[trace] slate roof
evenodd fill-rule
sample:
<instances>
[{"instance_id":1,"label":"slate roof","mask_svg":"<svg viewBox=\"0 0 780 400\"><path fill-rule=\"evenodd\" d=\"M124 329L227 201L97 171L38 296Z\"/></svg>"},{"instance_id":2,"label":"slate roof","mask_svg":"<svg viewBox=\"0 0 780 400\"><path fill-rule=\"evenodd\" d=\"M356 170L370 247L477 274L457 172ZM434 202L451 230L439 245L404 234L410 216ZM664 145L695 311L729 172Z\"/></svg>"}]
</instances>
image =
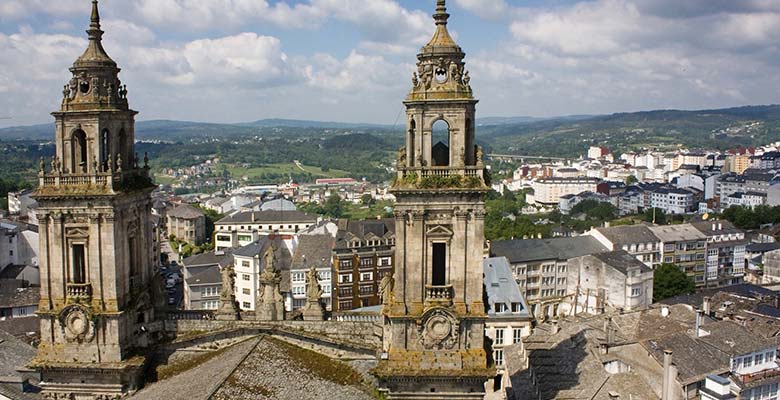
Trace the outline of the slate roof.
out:
<instances>
[{"instance_id":1,"label":"slate roof","mask_svg":"<svg viewBox=\"0 0 780 400\"><path fill-rule=\"evenodd\" d=\"M715 220L713 221L700 221L691 223L694 227L709 237L717 235L725 235L739 233L745 232L738 228L731 223L727 220ZM713 224L717 226L713 230Z\"/></svg>"},{"instance_id":2,"label":"slate roof","mask_svg":"<svg viewBox=\"0 0 780 400\"><path fill-rule=\"evenodd\" d=\"M234 251L233 254L237 256L250 257L259 257L261 261L260 269L263 270L265 268L264 255L267 248L272 244L276 244L276 270L280 271L282 279L280 285L280 292L289 292L291 287L290 274L284 272L290 270L293 256L281 240L277 237L269 240L269 236L262 236L260 239Z\"/></svg>"},{"instance_id":3,"label":"slate roof","mask_svg":"<svg viewBox=\"0 0 780 400\"><path fill-rule=\"evenodd\" d=\"M593 254L592 256L596 258L619 271L625 275L627 275L629 269L639 268L642 273L650 272L652 269L636 259L636 257L622 250L610 252Z\"/></svg>"},{"instance_id":4,"label":"slate roof","mask_svg":"<svg viewBox=\"0 0 780 400\"><path fill-rule=\"evenodd\" d=\"M10 308L31 306L39 304L40 294L40 287L28 287L26 288L3 288L0 292L0 308Z\"/></svg>"},{"instance_id":5,"label":"slate roof","mask_svg":"<svg viewBox=\"0 0 780 400\"><path fill-rule=\"evenodd\" d=\"M305 213L300 211L284 211L268 210L270 211L249 212L249 211L237 213L231 216L226 217L215 223L218 225L222 225L242 223L268 223L291 222L306 222L315 223L319 219L317 215ZM252 214L254 214L254 222L252 219Z\"/></svg>"},{"instance_id":6,"label":"slate roof","mask_svg":"<svg viewBox=\"0 0 780 400\"><path fill-rule=\"evenodd\" d=\"M228 250L223 253L217 254L214 252L207 252L189 257L183 260L183 265L189 269L200 266L217 265L224 267L232 262L232 257L231 250Z\"/></svg>"},{"instance_id":7,"label":"slate roof","mask_svg":"<svg viewBox=\"0 0 780 400\"><path fill-rule=\"evenodd\" d=\"M484 284L486 289L489 306L488 317L499 317L506 316L516 318L530 318L527 304L521 293L512 273L510 267L508 260L504 257L495 257L483 260L484 280ZM496 313L494 305L502 303L507 305L507 313ZM522 311L518 313L511 313L511 303L520 303L522 306Z\"/></svg>"},{"instance_id":8,"label":"slate roof","mask_svg":"<svg viewBox=\"0 0 780 400\"><path fill-rule=\"evenodd\" d=\"M772 243L752 243L747 245L746 250L747 252L758 253L765 253L771 251L780 249L780 242L776 242Z\"/></svg>"},{"instance_id":9,"label":"slate roof","mask_svg":"<svg viewBox=\"0 0 780 400\"><path fill-rule=\"evenodd\" d=\"M22 280L29 273L33 273L39 268L35 266L19 265L10 265L3 269L0 273L0 279L18 279Z\"/></svg>"},{"instance_id":10,"label":"slate roof","mask_svg":"<svg viewBox=\"0 0 780 400\"><path fill-rule=\"evenodd\" d=\"M660 365L663 365L664 350L671 350L673 361L678 371L678 380L684 385L699 381L711 374L718 375L729 371L730 363L730 356L685 332L677 332L667 336L642 342L643 346L647 349Z\"/></svg>"},{"instance_id":11,"label":"slate roof","mask_svg":"<svg viewBox=\"0 0 780 400\"><path fill-rule=\"evenodd\" d=\"M188 268L188 272L190 276L187 280L187 284L190 286L209 285L216 285L222 283L222 278L220 268L218 265L210 265L208 266L203 266L192 268Z\"/></svg>"},{"instance_id":12,"label":"slate roof","mask_svg":"<svg viewBox=\"0 0 780 400\"><path fill-rule=\"evenodd\" d=\"M654 226L649 228L655 236L663 242L668 243L683 241L702 240L706 239L708 237L690 224L682 224L678 225L674 225Z\"/></svg>"},{"instance_id":13,"label":"slate roof","mask_svg":"<svg viewBox=\"0 0 780 400\"><path fill-rule=\"evenodd\" d=\"M313 265L323 267L329 266L331 261L333 247L335 243L335 239L330 235L325 234L323 235L300 235L297 249L293 257L291 268L293 270L301 270L310 268Z\"/></svg>"},{"instance_id":14,"label":"slate roof","mask_svg":"<svg viewBox=\"0 0 780 400\"><path fill-rule=\"evenodd\" d=\"M596 230L615 245L619 246L640 243L654 243L660 241L646 225L637 225L620 226L605 228L597 228Z\"/></svg>"},{"instance_id":15,"label":"slate roof","mask_svg":"<svg viewBox=\"0 0 780 400\"><path fill-rule=\"evenodd\" d=\"M166 216L181 219L195 219L205 217L204 213L200 210L190 205L185 204L175 208L169 212Z\"/></svg>"},{"instance_id":16,"label":"slate roof","mask_svg":"<svg viewBox=\"0 0 780 400\"><path fill-rule=\"evenodd\" d=\"M513 264L527 262L547 260L559 260L564 261L569 259L586 255L599 253L608 251L608 249L599 243L595 238L588 236L578 236L580 237L545 239L518 240L492 241L490 247L490 256L504 256Z\"/></svg>"}]
</instances>

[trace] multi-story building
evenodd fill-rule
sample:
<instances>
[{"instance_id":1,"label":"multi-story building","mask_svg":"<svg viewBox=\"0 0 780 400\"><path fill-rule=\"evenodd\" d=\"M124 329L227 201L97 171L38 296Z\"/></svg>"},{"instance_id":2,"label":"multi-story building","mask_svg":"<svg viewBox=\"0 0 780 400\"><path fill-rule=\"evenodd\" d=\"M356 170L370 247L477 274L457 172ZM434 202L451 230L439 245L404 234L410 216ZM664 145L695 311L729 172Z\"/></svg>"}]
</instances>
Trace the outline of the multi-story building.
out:
<instances>
[{"instance_id":1,"label":"multi-story building","mask_svg":"<svg viewBox=\"0 0 780 400\"><path fill-rule=\"evenodd\" d=\"M269 259L268 252L273 252L275 261L274 270L281 272L280 292L285 298L285 310L291 311L292 302L290 294L291 285L289 272L291 263L293 241L279 236L261 236L258 240L233 251L233 262L235 277L235 297L241 311L254 311L258 300L258 293L260 276L266 267L266 263Z\"/></svg>"},{"instance_id":2,"label":"multi-story building","mask_svg":"<svg viewBox=\"0 0 780 400\"><path fill-rule=\"evenodd\" d=\"M561 197L570 194L575 195L587 191L596 192L598 184L602 181L598 178L577 177L573 178L545 178L536 180L531 184L534 191L533 198L536 204L557 206Z\"/></svg>"},{"instance_id":3,"label":"multi-story building","mask_svg":"<svg viewBox=\"0 0 780 400\"><path fill-rule=\"evenodd\" d=\"M610 251L624 250L635 257L649 267L654 268L662 262L661 255L661 242L647 226L643 225L633 225L629 226L622 226L601 228L593 229L585 234L591 236L597 240Z\"/></svg>"},{"instance_id":4,"label":"multi-story building","mask_svg":"<svg viewBox=\"0 0 780 400\"><path fill-rule=\"evenodd\" d=\"M773 174L759 173L755 172L747 172L743 175L729 174L723 174L718 179L718 183L715 194L718 197L723 198L732 194L739 192L745 193L749 192L766 194L775 176Z\"/></svg>"},{"instance_id":5,"label":"multi-story building","mask_svg":"<svg viewBox=\"0 0 780 400\"><path fill-rule=\"evenodd\" d=\"M216 251L245 246L257 240L259 236L272 234L293 235L308 228L318 222L318 216L292 210L269 210L256 212L240 212L222 219L215 223L215 247Z\"/></svg>"},{"instance_id":6,"label":"multi-story building","mask_svg":"<svg viewBox=\"0 0 780 400\"><path fill-rule=\"evenodd\" d=\"M528 303L532 315L538 319L552 318L563 314L561 307L565 302L570 302L572 293L568 291L568 263L570 259L587 255L610 251L591 236L582 236L578 237L549 239L492 241L490 245L490 257L506 257L511 265L511 270L523 297Z\"/></svg>"},{"instance_id":7,"label":"multi-story building","mask_svg":"<svg viewBox=\"0 0 780 400\"><path fill-rule=\"evenodd\" d=\"M735 342L722 341L717 348L725 353L729 360L730 367L728 373L720 375L711 374L707 376L703 386L699 391L702 400L719 400L742 399L754 400L765 399L777 399L780 395L780 386L777 381L780 374L779 350L776 343L763 339L758 335L749 333L736 324L732 324L732 328L747 334ZM709 339L705 336L702 340L713 341L717 339Z\"/></svg>"},{"instance_id":8,"label":"multi-story building","mask_svg":"<svg viewBox=\"0 0 780 400\"><path fill-rule=\"evenodd\" d=\"M184 241L195 245L199 245L206 241L206 220L205 215L201 210L187 204L183 204L175 208L167 213L167 227L169 236L174 236L180 241Z\"/></svg>"},{"instance_id":9,"label":"multi-story building","mask_svg":"<svg viewBox=\"0 0 780 400\"><path fill-rule=\"evenodd\" d=\"M780 169L780 152L776 151L770 151L762 154L750 157L750 169L769 170L773 170Z\"/></svg>"},{"instance_id":10,"label":"multi-story building","mask_svg":"<svg viewBox=\"0 0 780 400\"><path fill-rule=\"evenodd\" d=\"M566 304L566 308L575 307L566 311L568 315L583 313L601 314L608 310L614 310L633 311L645 309L653 303L653 270L628 253L622 250L609 252L592 254L574 258L569 260L568 265L567 291L573 293L574 301Z\"/></svg>"},{"instance_id":11,"label":"multi-story building","mask_svg":"<svg viewBox=\"0 0 780 400\"><path fill-rule=\"evenodd\" d=\"M754 208L761 205L767 204L767 200L768 196L767 193L751 192L736 192L721 198L721 209L724 210L734 206L741 207Z\"/></svg>"},{"instance_id":12,"label":"multi-story building","mask_svg":"<svg viewBox=\"0 0 780 400\"><path fill-rule=\"evenodd\" d=\"M353 221L345 220L339 221L339 227L333 252L334 287L333 294L333 311L345 311L380 304L379 290L379 284L384 276L393 274L395 262L395 226L392 219Z\"/></svg>"},{"instance_id":13,"label":"multi-story building","mask_svg":"<svg viewBox=\"0 0 780 400\"><path fill-rule=\"evenodd\" d=\"M291 294L292 300L292 310L296 310L305 306L307 301L307 288L306 281L307 273L312 266L316 267L319 283L322 291L321 300L327 310L332 310L332 294L333 290L332 279L332 257L335 240L333 236L326 234L298 235L290 271Z\"/></svg>"},{"instance_id":14,"label":"multi-story building","mask_svg":"<svg viewBox=\"0 0 780 400\"><path fill-rule=\"evenodd\" d=\"M484 279L488 303L488 316L485 329L485 335L491 339L494 362L498 376L496 380L502 380L506 374L504 347L522 342L523 338L531 334L533 319L529 309L517 286L508 261L504 256L485 259L483 263L484 271Z\"/></svg>"},{"instance_id":15,"label":"multi-story building","mask_svg":"<svg viewBox=\"0 0 780 400\"><path fill-rule=\"evenodd\" d=\"M219 306L220 295L222 287L222 269L230 266L233 262L233 256L229 253L221 253L207 252L184 259L182 263L183 267L182 271L183 275L184 285L183 307L188 310L217 310Z\"/></svg>"},{"instance_id":16,"label":"multi-story building","mask_svg":"<svg viewBox=\"0 0 780 400\"><path fill-rule=\"evenodd\" d=\"M684 214L695 211L694 205L697 204L694 200L694 194L691 190L672 188L662 188L652 192L651 195L650 207L660 209L669 214Z\"/></svg>"},{"instance_id":17,"label":"multi-story building","mask_svg":"<svg viewBox=\"0 0 780 400\"><path fill-rule=\"evenodd\" d=\"M655 226L649 228L661 242L661 261L666 264L673 264L679 266L688 276L692 277L697 286L705 286L706 254L707 236L690 224Z\"/></svg>"},{"instance_id":18,"label":"multi-story building","mask_svg":"<svg viewBox=\"0 0 780 400\"><path fill-rule=\"evenodd\" d=\"M706 286L724 286L738 284L744 282L745 257L746 247L749 241L745 239L745 233L726 220L704 221L691 223L695 228L707 236Z\"/></svg>"},{"instance_id":19,"label":"multi-story building","mask_svg":"<svg viewBox=\"0 0 780 400\"><path fill-rule=\"evenodd\" d=\"M30 189L17 192L9 192L7 196L8 204L8 210L10 215L17 215L23 217L28 214L28 210L37 206L37 202L32 198L33 190Z\"/></svg>"}]
</instances>

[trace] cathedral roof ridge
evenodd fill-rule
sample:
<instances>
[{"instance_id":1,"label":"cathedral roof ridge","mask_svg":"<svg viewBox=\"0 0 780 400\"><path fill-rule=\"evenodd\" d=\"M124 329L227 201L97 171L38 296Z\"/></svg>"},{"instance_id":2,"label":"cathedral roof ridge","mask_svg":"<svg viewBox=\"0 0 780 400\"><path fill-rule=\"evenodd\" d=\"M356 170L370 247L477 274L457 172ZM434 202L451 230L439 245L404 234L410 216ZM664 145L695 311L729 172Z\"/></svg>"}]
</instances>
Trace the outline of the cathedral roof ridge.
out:
<instances>
[{"instance_id":1,"label":"cathedral roof ridge","mask_svg":"<svg viewBox=\"0 0 780 400\"><path fill-rule=\"evenodd\" d=\"M92 0L92 9L89 29L85 32L88 34L89 44L85 51L74 63L74 67L90 66L96 64L104 66L108 66L116 68L116 63L106 52L102 45L102 37L104 33L101 29L100 20L98 0Z\"/></svg>"}]
</instances>

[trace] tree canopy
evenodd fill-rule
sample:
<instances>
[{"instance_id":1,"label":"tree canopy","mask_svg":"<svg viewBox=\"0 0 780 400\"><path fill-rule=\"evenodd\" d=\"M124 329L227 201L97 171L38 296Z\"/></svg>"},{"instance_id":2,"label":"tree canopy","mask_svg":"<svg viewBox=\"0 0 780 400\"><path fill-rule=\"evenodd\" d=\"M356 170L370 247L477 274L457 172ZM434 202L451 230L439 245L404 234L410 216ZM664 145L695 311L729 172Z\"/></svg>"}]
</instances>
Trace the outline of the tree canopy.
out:
<instances>
[{"instance_id":1,"label":"tree canopy","mask_svg":"<svg viewBox=\"0 0 780 400\"><path fill-rule=\"evenodd\" d=\"M663 264L654 271L653 300L655 302L676 296L686 294L692 294L695 290L695 284L692 277L685 274L677 265L671 264Z\"/></svg>"}]
</instances>

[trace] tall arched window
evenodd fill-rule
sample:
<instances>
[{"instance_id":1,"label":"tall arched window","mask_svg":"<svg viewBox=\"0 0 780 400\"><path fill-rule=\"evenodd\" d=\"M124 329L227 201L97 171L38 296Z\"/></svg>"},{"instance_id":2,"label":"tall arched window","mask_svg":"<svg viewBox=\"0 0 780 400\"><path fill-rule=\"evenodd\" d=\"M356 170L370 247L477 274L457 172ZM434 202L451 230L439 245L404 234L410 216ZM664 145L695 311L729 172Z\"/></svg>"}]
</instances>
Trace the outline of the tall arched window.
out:
<instances>
[{"instance_id":1,"label":"tall arched window","mask_svg":"<svg viewBox=\"0 0 780 400\"><path fill-rule=\"evenodd\" d=\"M130 160L127 159L127 154L123 153L126 146L127 136L126 132L123 127L120 131L118 138L118 142L115 146L114 153L114 161L116 164L117 155L121 154L123 160L122 160L124 167L131 164L127 164Z\"/></svg>"},{"instance_id":2,"label":"tall arched window","mask_svg":"<svg viewBox=\"0 0 780 400\"><path fill-rule=\"evenodd\" d=\"M110 135L108 129L104 129L101 134L100 141L100 163L101 167L104 171L108 170L108 161L111 150L110 141Z\"/></svg>"},{"instance_id":3,"label":"tall arched window","mask_svg":"<svg viewBox=\"0 0 780 400\"><path fill-rule=\"evenodd\" d=\"M413 166L416 162L416 145L417 147L416 140L416 120L412 119L409 126L409 135L408 139L409 147L409 154L407 154L407 165Z\"/></svg>"},{"instance_id":4,"label":"tall arched window","mask_svg":"<svg viewBox=\"0 0 780 400\"><path fill-rule=\"evenodd\" d=\"M449 166L450 162L450 151L449 147L450 141L450 137L449 126L447 122L443 120L437 120L432 127L431 156L432 166Z\"/></svg>"},{"instance_id":5,"label":"tall arched window","mask_svg":"<svg viewBox=\"0 0 780 400\"><path fill-rule=\"evenodd\" d=\"M86 173L88 164L87 153L87 142L86 133L82 130L78 130L73 134L72 141L72 150L71 154L72 158L72 173Z\"/></svg>"}]
</instances>

